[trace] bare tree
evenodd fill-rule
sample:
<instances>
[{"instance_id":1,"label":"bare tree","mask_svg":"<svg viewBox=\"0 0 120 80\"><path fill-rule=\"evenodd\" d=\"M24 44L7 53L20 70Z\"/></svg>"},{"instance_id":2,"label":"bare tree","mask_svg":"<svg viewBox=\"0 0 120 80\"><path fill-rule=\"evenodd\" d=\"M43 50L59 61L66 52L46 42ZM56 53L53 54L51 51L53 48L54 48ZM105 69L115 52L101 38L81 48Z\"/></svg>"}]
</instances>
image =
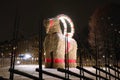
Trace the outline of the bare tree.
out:
<instances>
[{"instance_id":1,"label":"bare tree","mask_svg":"<svg viewBox=\"0 0 120 80\"><path fill-rule=\"evenodd\" d=\"M120 43L119 43L120 39L119 40L120 35L119 37L120 33L119 34L120 30L119 32L120 28L120 12L117 11L120 10L120 5L116 4L107 4L107 5L97 8L91 17L91 19L89 23L89 42L93 51L93 53L96 57L96 59L97 57L99 62L99 59L106 58L107 63L110 63L110 58L116 55L118 55L117 53L119 52L118 49L119 51L118 47L120 48ZM117 47L115 47L116 45L117 45ZM117 41L117 44L116 43ZM119 47L118 45L119 44Z\"/></svg>"}]
</instances>

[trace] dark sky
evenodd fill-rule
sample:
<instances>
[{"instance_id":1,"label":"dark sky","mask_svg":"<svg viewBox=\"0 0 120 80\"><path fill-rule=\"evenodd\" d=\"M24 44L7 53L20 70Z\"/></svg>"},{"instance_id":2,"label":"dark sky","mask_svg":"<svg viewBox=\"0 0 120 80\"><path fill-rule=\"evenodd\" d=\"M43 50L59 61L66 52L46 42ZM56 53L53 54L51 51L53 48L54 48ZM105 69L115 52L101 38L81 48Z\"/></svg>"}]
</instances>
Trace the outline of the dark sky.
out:
<instances>
[{"instance_id":1,"label":"dark sky","mask_svg":"<svg viewBox=\"0 0 120 80\"><path fill-rule=\"evenodd\" d=\"M96 8L105 4L109 2L113 2L120 3L120 0L0 0L0 42L2 41L9 40L13 38L13 29L15 21L16 10L16 6L17 7L19 19L19 34L24 35L26 37L31 36L37 33L38 33L39 19L39 18L44 17L42 18L53 17L57 15L62 13L66 14L71 17L74 23L77 30L78 31L80 31L81 35L81 36L85 34L84 30L88 24L90 17Z\"/></svg>"}]
</instances>

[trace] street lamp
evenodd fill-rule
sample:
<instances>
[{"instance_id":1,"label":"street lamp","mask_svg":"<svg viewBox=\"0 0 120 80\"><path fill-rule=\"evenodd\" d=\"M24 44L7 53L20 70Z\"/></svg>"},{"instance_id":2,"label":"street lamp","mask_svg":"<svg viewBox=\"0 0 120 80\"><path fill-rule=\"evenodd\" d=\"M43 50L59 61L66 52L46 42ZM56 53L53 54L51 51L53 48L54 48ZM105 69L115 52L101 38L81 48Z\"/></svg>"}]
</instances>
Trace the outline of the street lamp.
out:
<instances>
[{"instance_id":1,"label":"street lamp","mask_svg":"<svg viewBox=\"0 0 120 80\"><path fill-rule=\"evenodd\" d=\"M29 53L26 53L23 58L24 59L26 60L31 58L33 56Z\"/></svg>"}]
</instances>

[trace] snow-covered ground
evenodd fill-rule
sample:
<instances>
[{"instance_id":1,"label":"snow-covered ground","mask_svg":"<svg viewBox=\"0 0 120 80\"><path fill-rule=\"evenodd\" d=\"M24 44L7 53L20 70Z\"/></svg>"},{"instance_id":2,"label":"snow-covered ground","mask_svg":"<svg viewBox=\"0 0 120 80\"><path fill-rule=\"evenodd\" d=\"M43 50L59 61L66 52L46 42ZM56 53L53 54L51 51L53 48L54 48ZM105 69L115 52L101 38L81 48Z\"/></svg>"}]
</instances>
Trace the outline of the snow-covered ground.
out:
<instances>
[{"instance_id":1,"label":"snow-covered ground","mask_svg":"<svg viewBox=\"0 0 120 80\"><path fill-rule=\"evenodd\" d=\"M36 70L37 67L38 69L38 65L16 65L15 67L16 69L30 74L38 77L38 72L34 71ZM1 76L5 78L9 78L9 70L8 72L9 67L10 66L6 67L0 68L0 76ZM65 74L57 71L56 69L52 69L44 68L43 66L43 70L53 73L63 76L65 76ZM32 79L24 77L20 75L15 74L14 79L15 80L32 80ZM43 74L43 78L46 80L60 80L58 78L54 78L54 77ZM83 67L86 69L90 71L95 73L96 70L94 68L90 67ZM74 72L79 74L80 73L79 70L74 68L70 68L70 70ZM95 80L95 77L90 75L86 73L85 72L85 76L86 76ZM72 76L70 76L70 79L75 80L81 80L79 78ZM101 73L101 75L105 76L105 74ZM111 80L115 80L115 79L111 77ZM114 73L113 71L112 73Z\"/></svg>"}]
</instances>

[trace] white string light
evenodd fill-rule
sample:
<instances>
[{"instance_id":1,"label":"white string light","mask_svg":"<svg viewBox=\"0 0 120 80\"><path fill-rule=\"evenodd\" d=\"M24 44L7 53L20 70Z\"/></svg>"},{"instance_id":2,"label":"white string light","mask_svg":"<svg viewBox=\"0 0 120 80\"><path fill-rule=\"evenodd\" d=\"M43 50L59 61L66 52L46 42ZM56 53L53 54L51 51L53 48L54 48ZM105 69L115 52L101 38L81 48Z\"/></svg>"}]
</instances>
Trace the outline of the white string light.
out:
<instances>
[{"instance_id":1,"label":"white string light","mask_svg":"<svg viewBox=\"0 0 120 80\"><path fill-rule=\"evenodd\" d=\"M61 14L56 17L63 23L64 29L64 34L63 32L64 36L73 37L74 31L74 25L72 21L67 15ZM70 25L71 29L71 32L68 33L67 30L67 24L65 20L67 20Z\"/></svg>"}]
</instances>

